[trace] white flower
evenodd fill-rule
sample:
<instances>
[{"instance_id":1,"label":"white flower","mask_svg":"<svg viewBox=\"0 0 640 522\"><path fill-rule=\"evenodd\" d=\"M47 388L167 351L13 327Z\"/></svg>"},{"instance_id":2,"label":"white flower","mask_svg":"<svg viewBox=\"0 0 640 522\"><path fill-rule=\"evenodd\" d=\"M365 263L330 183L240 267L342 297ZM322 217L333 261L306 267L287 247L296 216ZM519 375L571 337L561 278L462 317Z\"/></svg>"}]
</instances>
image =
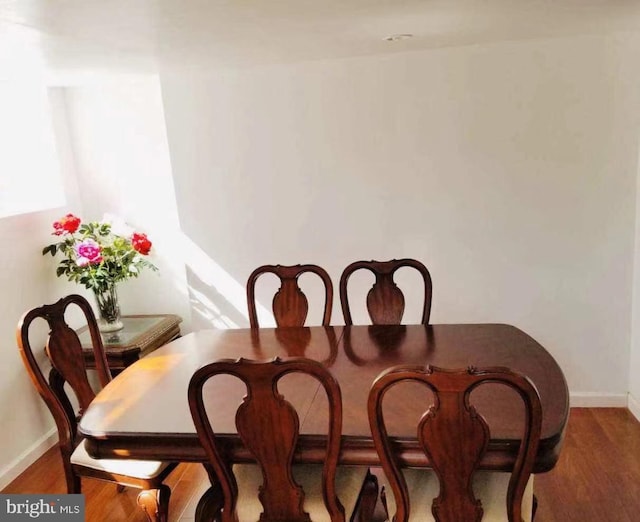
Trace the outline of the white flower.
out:
<instances>
[{"instance_id":1,"label":"white flower","mask_svg":"<svg viewBox=\"0 0 640 522\"><path fill-rule=\"evenodd\" d=\"M134 228L130 226L120 217L109 213L105 213L102 219L102 223L106 223L111 225L111 232L116 235L126 238L129 238L134 232Z\"/></svg>"}]
</instances>

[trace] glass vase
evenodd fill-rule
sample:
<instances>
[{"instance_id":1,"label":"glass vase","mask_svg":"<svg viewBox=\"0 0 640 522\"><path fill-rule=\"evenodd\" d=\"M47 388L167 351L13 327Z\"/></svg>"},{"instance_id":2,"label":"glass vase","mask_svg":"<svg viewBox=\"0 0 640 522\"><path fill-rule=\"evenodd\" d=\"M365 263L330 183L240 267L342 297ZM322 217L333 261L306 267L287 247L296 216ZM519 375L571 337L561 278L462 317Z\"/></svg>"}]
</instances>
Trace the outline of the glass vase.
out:
<instances>
[{"instance_id":1,"label":"glass vase","mask_svg":"<svg viewBox=\"0 0 640 522\"><path fill-rule=\"evenodd\" d=\"M122 329L124 325L121 320L121 314L117 291L115 283L110 283L103 291L94 290L97 305L99 313L98 324L100 332L113 332Z\"/></svg>"}]
</instances>

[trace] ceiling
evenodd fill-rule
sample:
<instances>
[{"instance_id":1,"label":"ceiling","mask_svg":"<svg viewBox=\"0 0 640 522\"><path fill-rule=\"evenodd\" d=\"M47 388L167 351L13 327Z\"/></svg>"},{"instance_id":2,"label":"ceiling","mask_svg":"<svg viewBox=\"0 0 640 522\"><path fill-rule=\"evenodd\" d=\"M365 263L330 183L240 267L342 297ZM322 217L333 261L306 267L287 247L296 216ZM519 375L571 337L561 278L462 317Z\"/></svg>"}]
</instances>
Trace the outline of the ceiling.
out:
<instances>
[{"instance_id":1,"label":"ceiling","mask_svg":"<svg viewBox=\"0 0 640 522\"><path fill-rule=\"evenodd\" d=\"M224 67L250 66L308 60L328 59L514 40L548 38L585 34L606 34L614 32L640 31L640 0L0 0L0 43L10 41L14 51L19 46L38 50L46 65L55 70L84 70L88 68L154 69L158 59L197 64L206 59L206 64ZM412 33L411 39L387 42L385 36Z\"/></svg>"}]
</instances>

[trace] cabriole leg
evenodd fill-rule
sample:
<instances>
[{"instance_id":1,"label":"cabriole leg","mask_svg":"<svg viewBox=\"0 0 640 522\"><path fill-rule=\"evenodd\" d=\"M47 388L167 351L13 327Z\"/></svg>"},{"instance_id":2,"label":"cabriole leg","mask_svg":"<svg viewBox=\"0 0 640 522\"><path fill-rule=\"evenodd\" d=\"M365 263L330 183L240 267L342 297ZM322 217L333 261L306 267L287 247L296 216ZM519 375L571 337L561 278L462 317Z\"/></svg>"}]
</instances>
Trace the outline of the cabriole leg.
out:
<instances>
[{"instance_id":1,"label":"cabriole leg","mask_svg":"<svg viewBox=\"0 0 640 522\"><path fill-rule=\"evenodd\" d=\"M137 498L137 502L144 512L150 522L168 522L168 508L171 491L169 487L163 484L158 489L141 491Z\"/></svg>"}]
</instances>

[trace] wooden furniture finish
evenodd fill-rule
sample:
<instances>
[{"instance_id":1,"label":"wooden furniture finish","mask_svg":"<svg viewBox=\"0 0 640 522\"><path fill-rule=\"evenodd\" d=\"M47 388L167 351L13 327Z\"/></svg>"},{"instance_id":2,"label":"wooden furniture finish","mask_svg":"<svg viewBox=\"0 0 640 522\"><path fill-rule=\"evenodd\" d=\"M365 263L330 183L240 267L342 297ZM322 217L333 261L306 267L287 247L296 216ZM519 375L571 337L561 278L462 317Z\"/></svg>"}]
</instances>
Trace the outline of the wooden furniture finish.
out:
<instances>
[{"instance_id":1,"label":"wooden furniture finish","mask_svg":"<svg viewBox=\"0 0 640 522\"><path fill-rule=\"evenodd\" d=\"M222 374L231 375L241 380L247 387L247 392L235 415L237 431L244 444L255 458L262 472L263 482L259 492L260 501L264 510L259 517L262 522L295 521L311 521L310 514L304 511L305 490L293 477L293 456L299 435L300 421L295 409L278 390L278 381L287 374L300 373L310 376L320 384L328 400L329 419L325 459L322 468L322 497L331 521L345 522L345 510L336 493L336 480L342 423L342 403L339 385L326 368L319 362L304 358L280 359L264 362L241 359L235 360L227 359L211 363L197 370L190 381L188 391L189 406L200 441L213 471L211 481L214 485L202 499L198 513L216 506L223 522L237 520L238 485L234 471L225 455L224 448L218 441L206 411L206 400L202 390L206 382ZM376 487L372 492L375 499L377 492Z\"/></svg>"},{"instance_id":2,"label":"wooden furniture finish","mask_svg":"<svg viewBox=\"0 0 640 522\"><path fill-rule=\"evenodd\" d=\"M121 370L163 345L177 338L181 335L179 326L182 320L178 315L168 314L160 315L130 315L121 317L125 328L119 331L106 333L101 333L102 340L108 363L110 370ZM97 368L93 352L93 344L88 326L83 326L77 332L82 345L85 363L88 368Z\"/></svg>"},{"instance_id":3,"label":"wooden furniture finish","mask_svg":"<svg viewBox=\"0 0 640 522\"><path fill-rule=\"evenodd\" d=\"M137 502L145 512L149 520L163 522L167 520L170 489L162 482L175 465L166 465L156 476L140 478L104 469L83 466L72 462L74 453L83 442L78 430L78 420L96 397L87 377L85 360L82 347L77 334L66 322L65 313L70 305L76 305L84 313L93 345L93 358L100 383L104 387L112 380L96 320L90 305L81 295L70 295L51 305L45 305L26 312L17 326L17 342L23 362L34 385L52 413L57 427L59 440L58 444L63 463L68 493L81 493L81 476L105 480L142 489ZM50 330L46 345L46 351L52 366L47 380L34 354L29 339L29 330L34 320L42 318L48 323ZM80 412L75 413L64 386L66 381L76 396Z\"/></svg>"},{"instance_id":4,"label":"wooden furniture finish","mask_svg":"<svg viewBox=\"0 0 640 522\"><path fill-rule=\"evenodd\" d=\"M496 324L454 324L450 325L428 325L321 327L204 330L188 334L157 350L128 368L101 392L81 420L80 430L87 437L90 454L95 457L119 457L205 462L206 457L194 428L185 391L194 372L203 365L221 358L263 359L289 356L296 331L307 348L294 354L323 362L341 386L344 413L340 463L375 466L380 464L370 432L367 410L368 393L371 384L383 370L396 365L430 365L447 368L505 366L530 378L539 391L543 414L541 436L533 472L539 473L551 470L559 457L569 410L567 385L562 372L551 355L531 337L513 326ZM500 387L484 386L477 391L474 403L492 428L490 443L479 464L480 469L510 471L515 463L521 438L521 420L519 410ZM322 404L313 386L291 384L294 395L287 395L302 405L300 434L294 462L323 462L323 444L326 439ZM408 391L401 399L388 398L395 411L387 421L394 424L394 442L401 466L430 467L430 462L417 440L411 408L423 404L424 400ZM244 449L233 422L224 422L232 406L227 395L233 391L229 387L226 393L210 397L212 410L219 414L218 435L223 438L230 458L237 462L248 462L253 459ZM395 350L385 350L385 338L396 341ZM288 332L286 345L276 335L283 330ZM348 336L350 344L348 351L344 343Z\"/></svg>"},{"instance_id":5,"label":"wooden furniture finish","mask_svg":"<svg viewBox=\"0 0 640 522\"><path fill-rule=\"evenodd\" d=\"M349 303L347 287L349 279L354 272L361 269L370 270L375 276L375 281L366 298L367 309L373 324L400 324L404 313L405 305L404 293L397 287L393 277L398 268L409 267L416 269L422 275L424 287L424 299L421 323L427 325L429 321L432 298L432 282L430 274L426 267L419 261L411 259L394 260L384 262L376 261L357 261L347 266L342 273L340 280L340 298L345 324L352 326L353 322Z\"/></svg>"},{"instance_id":6,"label":"wooden furniture finish","mask_svg":"<svg viewBox=\"0 0 640 522\"><path fill-rule=\"evenodd\" d=\"M255 298L255 285L260 276L267 273L275 274L281 280L281 286L274 296L272 304L272 308L276 322L279 327L292 327L304 325L308 314L308 302L307 298L298 285L298 278L305 273L313 273L320 277L325 287L325 300L322 324L326 326L330 325L333 297L333 285L327 272L321 267L311 264L289 266L275 265L266 265L256 268L249 277L247 283L247 298L250 324L251 328L259 328Z\"/></svg>"},{"instance_id":7,"label":"wooden furniture finish","mask_svg":"<svg viewBox=\"0 0 640 522\"><path fill-rule=\"evenodd\" d=\"M490 440L490 429L485 419L470 403L470 393L484 383L499 383L513 388L520 396L524 405L525 416L522 439L509 483L507 494L507 513L510 522L520 522L522 518L522 498L534 464L541 430L542 412L538 392L529 379L506 368L492 368L460 370L447 370L428 366L424 367L393 367L383 372L372 385L368 402L368 415L374 442L395 498L396 512L393 518L396 522L408 522L410 512L409 490L389 437L383 413L383 399L389 389L401 383L418 382L428 387L434 393L434 401L420 418L417 429L419 443L429 460L438 478L440 486L439 496L433 500L432 513L439 522L480 521L483 515L482 503L473 495L472 480Z\"/></svg>"},{"instance_id":8,"label":"wooden furniture finish","mask_svg":"<svg viewBox=\"0 0 640 522\"><path fill-rule=\"evenodd\" d=\"M536 514L536 522L636 522L640 506L638 487L640 483L640 423L627 408L571 408L562 454L553 472L535 475L535 494L544 501L539 504ZM111 484L90 480L84 487L86 498L86 522L104 522L104 513L110 513L113 520L141 521L133 491L126 490L118 495ZM193 522L193 513L208 481L204 467L195 463L183 463L166 479L172 490L172 518L177 522ZM55 493L64 488L64 477L58 453L53 448L48 451L1 492L6 494ZM382 514L370 522L384 522L386 515ZM603 477L624 477L624 480L602 480Z\"/></svg>"}]
</instances>

